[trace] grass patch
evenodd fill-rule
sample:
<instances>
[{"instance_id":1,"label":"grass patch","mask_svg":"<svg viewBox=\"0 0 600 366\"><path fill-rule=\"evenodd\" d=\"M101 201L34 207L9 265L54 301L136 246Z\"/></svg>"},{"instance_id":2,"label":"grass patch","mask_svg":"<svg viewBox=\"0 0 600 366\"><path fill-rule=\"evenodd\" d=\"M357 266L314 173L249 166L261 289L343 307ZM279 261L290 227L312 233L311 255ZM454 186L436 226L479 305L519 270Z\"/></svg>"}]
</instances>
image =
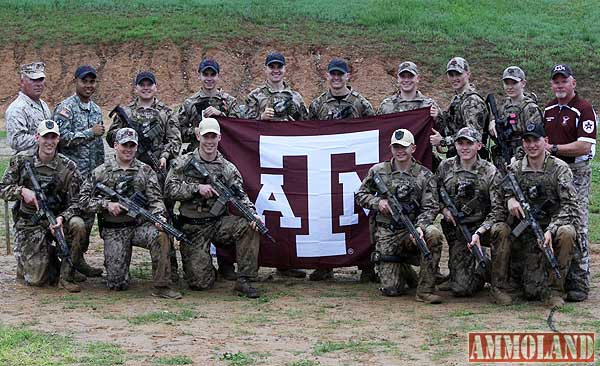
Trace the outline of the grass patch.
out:
<instances>
[{"instance_id":1,"label":"grass patch","mask_svg":"<svg viewBox=\"0 0 600 366\"><path fill-rule=\"evenodd\" d=\"M324 354L341 350L346 350L351 352L366 353L372 353L375 348L381 349L385 352L391 351L397 347L395 343L388 341L359 341L352 340L344 342L333 342L327 341L318 343L314 348L313 353L316 357Z\"/></svg>"},{"instance_id":2,"label":"grass patch","mask_svg":"<svg viewBox=\"0 0 600 366\"><path fill-rule=\"evenodd\" d=\"M220 358L220 360L225 361L231 366L239 366L254 365L257 361L257 359L264 359L270 355L266 353L254 352L244 353L239 351L235 353L228 352L224 353Z\"/></svg>"},{"instance_id":3,"label":"grass patch","mask_svg":"<svg viewBox=\"0 0 600 366\"><path fill-rule=\"evenodd\" d=\"M448 314L448 316L453 317L465 317L477 314L469 310L456 310L454 311L450 311Z\"/></svg>"},{"instance_id":4,"label":"grass patch","mask_svg":"<svg viewBox=\"0 0 600 366\"><path fill-rule=\"evenodd\" d=\"M193 364L193 362L191 358L186 356L163 356L165 357L160 357L156 358L153 362L154 365L189 365Z\"/></svg>"},{"instance_id":5,"label":"grass patch","mask_svg":"<svg viewBox=\"0 0 600 366\"><path fill-rule=\"evenodd\" d=\"M288 366L318 366L322 364L318 361L314 360L297 360L299 361L295 361L285 364Z\"/></svg>"},{"instance_id":6,"label":"grass patch","mask_svg":"<svg viewBox=\"0 0 600 366\"><path fill-rule=\"evenodd\" d=\"M189 309L184 309L178 312L174 312L166 310L142 314L134 317L128 318L128 323L136 325L140 325L152 323L164 323L171 324L177 322L184 321L197 318L198 316L197 312Z\"/></svg>"}]
</instances>

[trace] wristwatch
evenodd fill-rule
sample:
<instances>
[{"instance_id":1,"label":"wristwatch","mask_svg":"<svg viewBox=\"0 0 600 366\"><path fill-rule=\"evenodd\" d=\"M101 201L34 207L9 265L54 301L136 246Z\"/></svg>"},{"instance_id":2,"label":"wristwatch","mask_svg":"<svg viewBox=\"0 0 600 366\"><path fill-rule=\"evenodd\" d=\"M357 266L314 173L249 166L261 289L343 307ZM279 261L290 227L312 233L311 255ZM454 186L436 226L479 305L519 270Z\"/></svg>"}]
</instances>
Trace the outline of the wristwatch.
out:
<instances>
[{"instance_id":1,"label":"wristwatch","mask_svg":"<svg viewBox=\"0 0 600 366\"><path fill-rule=\"evenodd\" d=\"M557 144L553 144L552 146L551 153L554 156L556 156L558 152L558 149Z\"/></svg>"}]
</instances>

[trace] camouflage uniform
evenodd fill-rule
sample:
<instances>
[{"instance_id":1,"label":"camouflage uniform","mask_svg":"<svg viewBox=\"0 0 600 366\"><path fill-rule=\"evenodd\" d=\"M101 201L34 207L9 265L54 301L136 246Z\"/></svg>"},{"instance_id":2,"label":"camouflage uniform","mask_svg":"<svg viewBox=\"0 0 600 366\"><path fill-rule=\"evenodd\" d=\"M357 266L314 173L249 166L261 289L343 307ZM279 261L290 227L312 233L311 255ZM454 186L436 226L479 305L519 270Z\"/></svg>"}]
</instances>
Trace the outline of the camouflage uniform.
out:
<instances>
[{"instance_id":1,"label":"camouflage uniform","mask_svg":"<svg viewBox=\"0 0 600 366\"><path fill-rule=\"evenodd\" d=\"M573 176L567 164L547 153L546 154L542 171L535 171L530 168L526 157L511 164L508 169L513 172L524 194L528 200L543 231L550 231L553 239L552 244L562 278L559 280L550 274L549 264L542 251L538 246L531 230L525 230L521 236L513 243L512 256L518 258L526 258L520 262L513 262L511 270L513 278L517 283L522 285L526 298L547 300L552 294L562 296L564 292L565 277L572 258L572 250L576 242L576 233L580 228L580 222L577 196L572 182ZM505 190L504 195L506 201L513 196L512 192Z\"/></svg>"},{"instance_id":2,"label":"camouflage uniform","mask_svg":"<svg viewBox=\"0 0 600 366\"><path fill-rule=\"evenodd\" d=\"M323 93L312 101L310 105L308 119L313 120L323 120L340 119L359 118L371 116L376 114L370 102L356 91L349 88L349 93L341 99L334 97L329 90Z\"/></svg>"},{"instance_id":3,"label":"camouflage uniform","mask_svg":"<svg viewBox=\"0 0 600 366\"><path fill-rule=\"evenodd\" d=\"M186 281L192 289L199 290L211 288L215 281L215 271L210 253L210 243L219 246L225 246L236 245L236 258L238 265L238 278L246 280L257 276L258 268L259 234L250 228L249 223L243 218L229 214L226 207L222 206L218 213L210 212L214 205L218 204L215 197L207 199L198 194L199 184L209 184L206 178L200 175L189 163L193 158L202 163L212 176L229 186L243 187L242 177L236 167L219 153L213 161L207 162L200 157L198 149L176 159L173 163L173 167L168 175L165 190L165 194L168 198L181 203L179 221L182 230L193 244L188 245L182 242L180 248ZM240 201L255 212L254 206L245 193Z\"/></svg>"},{"instance_id":4,"label":"camouflage uniform","mask_svg":"<svg viewBox=\"0 0 600 366\"><path fill-rule=\"evenodd\" d=\"M60 269L60 278L72 283L72 269L67 261L59 262L56 254L56 250L52 243L53 236L49 228L49 223L45 217L41 218L39 222L35 223L36 208L24 203L21 196L21 189L25 187L33 190L32 185L24 166L26 161L30 161L37 178L48 199L48 204L55 215L63 217L63 230L68 244L73 248L78 248L85 234L85 229L83 221L79 215L78 203L81 180L76 164L63 155L57 153L51 161L46 163L39 160L36 151L30 150L13 156L0 184L0 194L3 199L13 201L19 201L16 217L15 230L15 246L20 249L15 254L18 266L22 268L26 283L35 286L42 286L46 284L57 284Z\"/></svg>"},{"instance_id":5,"label":"camouflage uniform","mask_svg":"<svg viewBox=\"0 0 600 366\"><path fill-rule=\"evenodd\" d=\"M306 120L309 116L302 96L297 92L292 90L287 83L284 82L284 89L280 91L273 90L267 83L251 91L246 100L245 118L250 119L259 119L264 110L269 107L274 109L274 116L273 121L289 121Z\"/></svg>"},{"instance_id":6,"label":"camouflage uniform","mask_svg":"<svg viewBox=\"0 0 600 366\"><path fill-rule=\"evenodd\" d=\"M385 98L381 103L377 112L378 115L390 114L413 110L431 106L434 105L437 107L437 104L431 98L424 96L421 92L417 91L415 98L411 99L403 99L399 93Z\"/></svg>"},{"instance_id":7,"label":"camouflage uniform","mask_svg":"<svg viewBox=\"0 0 600 366\"><path fill-rule=\"evenodd\" d=\"M133 246L149 249L152 261L153 282L156 288L168 288L170 281L169 250L169 241L167 235L148 222L141 223L124 212L117 216L113 216L107 211L109 199L95 192L96 183L101 183L123 195L129 197L136 192L140 192L144 194L147 200L147 209L155 215L165 216L165 209L160 188L156 174L151 167L136 159L132 163L130 167L126 169L121 168L113 156L93 171L92 177L84 183L81 190L80 205L87 213L98 213L99 222L101 227L100 234L104 241L105 266L107 271L107 285L110 289L123 290L127 289L129 284L129 269Z\"/></svg>"},{"instance_id":8,"label":"camouflage uniform","mask_svg":"<svg viewBox=\"0 0 600 366\"><path fill-rule=\"evenodd\" d=\"M46 103L41 99L37 102L30 98L21 91L18 96L8 107L5 114L7 134L7 140L9 145L14 153L34 148L36 144L34 136L39 123L44 120L50 119L52 115Z\"/></svg>"},{"instance_id":9,"label":"camouflage uniform","mask_svg":"<svg viewBox=\"0 0 600 366\"><path fill-rule=\"evenodd\" d=\"M443 219L441 225L449 246L450 289L455 296L470 296L484 287L485 282L490 282L495 289L508 290L508 272L510 257L509 229L494 223L503 222L506 218L505 204L501 195L497 188L501 181L495 167L489 162L479 158L471 169L465 169L461 166L459 157L455 156L442 162L436 173L437 186L446 190L457 209L465 215L465 223L472 234L480 228L486 232L480 238L481 246L492 247L491 262L491 269L488 265L485 271L476 269L476 261L474 256L467 247L467 243L459 227Z\"/></svg>"},{"instance_id":10,"label":"camouflage uniform","mask_svg":"<svg viewBox=\"0 0 600 366\"><path fill-rule=\"evenodd\" d=\"M434 292L435 278L435 271L440 259L442 247L442 232L432 224L439 210L438 196L436 182L432 174L428 169L413 161L411 168L407 172L393 170L394 159L387 162L379 163L371 167L355 197L358 205L362 207L377 211L375 218L376 224L375 232L376 250L382 256L389 256L408 257L419 256L420 270L417 290L417 294L430 294ZM423 231L425 241L432 255L433 261L429 262L421 255L416 246L412 241L406 229L399 228L392 232L389 226L391 222L391 217L378 212L378 204L382 198L377 195L378 190L374 181L375 171L381 175L389 191L395 194L400 202L405 205L411 210L409 217ZM383 289L393 289L401 293L404 287L404 279L400 275L401 263L381 261L376 265Z\"/></svg>"},{"instance_id":11,"label":"camouflage uniform","mask_svg":"<svg viewBox=\"0 0 600 366\"><path fill-rule=\"evenodd\" d=\"M507 123L507 129L509 129L508 137L511 153L511 157L515 157L517 160L523 158L525 154L522 147L522 135L527 123L542 123L543 119L543 115L541 110L534 99L524 95L523 100L517 105L513 104L509 97L505 98L503 102L498 107L499 121L496 121L496 129L497 133L501 133L501 128L500 123ZM494 153L499 155L499 152Z\"/></svg>"}]
</instances>

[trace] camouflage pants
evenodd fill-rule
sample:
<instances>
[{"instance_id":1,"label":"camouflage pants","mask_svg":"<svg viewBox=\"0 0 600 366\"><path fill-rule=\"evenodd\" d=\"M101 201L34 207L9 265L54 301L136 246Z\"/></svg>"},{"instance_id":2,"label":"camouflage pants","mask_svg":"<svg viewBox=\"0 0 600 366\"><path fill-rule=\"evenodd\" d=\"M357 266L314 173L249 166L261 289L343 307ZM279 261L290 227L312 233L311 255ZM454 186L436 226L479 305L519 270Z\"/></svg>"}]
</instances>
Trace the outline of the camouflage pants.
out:
<instances>
[{"instance_id":1,"label":"camouflage pants","mask_svg":"<svg viewBox=\"0 0 600 366\"><path fill-rule=\"evenodd\" d=\"M513 242L511 251L513 256L517 255L524 260L511 262L511 271L514 283L514 286L520 287L523 291L526 298L532 300L545 300L553 294L560 295L564 294L565 288L565 278L568 269L571 264L572 255L572 251L576 243L576 238L577 234L573 225L565 225L559 227L552 243L554 253L559 265L559 269L562 278L560 280L556 279L550 265L543 252L538 246L533 235L528 230Z\"/></svg>"},{"instance_id":2,"label":"camouflage pants","mask_svg":"<svg viewBox=\"0 0 600 366\"><path fill-rule=\"evenodd\" d=\"M573 176L573 181L577 194L577 199L579 203L579 216L581 220L581 224L579 232L579 245L575 245L573 249L573 257L565 283L566 291L574 290L589 294L589 288L590 275L589 260L590 262L588 235L588 221L589 199L591 180L591 167L589 164L582 167L572 168Z\"/></svg>"},{"instance_id":3,"label":"camouflage pants","mask_svg":"<svg viewBox=\"0 0 600 366\"><path fill-rule=\"evenodd\" d=\"M68 262L59 260L57 256L56 248L53 244L53 237L49 229L46 225L32 225L30 221L19 217L15 225L15 247L20 248L19 253L15 252L17 263L22 269L24 277L26 283L33 286L42 286L46 284L54 285L58 280L59 276L70 277L71 268ZM77 246L83 238L85 234L85 226L83 220L79 217L72 217L63 229L68 246Z\"/></svg>"},{"instance_id":4,"label":"camouflage pants","mask_svg":"<svg viewBox=\"0 0 600 366\"><path fill-rule=\"evenodd\" d=\"M85 232L81 240L76 243L70 243L72 248L72 259L73 263L76 267L81 261L85 252L87 252L89 245L89 241L92 229L94 224L95 218L95 214L88 215L81 215L81 219L83 223Z\"/></svg>"},{"instance_id":5,"label":"camouflage pants","mask_svg":"<svg viewBox=\"0 0 600 366\"><path fill-rule=\"evenodd\" d=\"M225 216L212 223L203 225L183 224L182 230L191 241L192 245L180 243L180 248L182 259L185 280L191 288L200 289L207 289L213 287L215 280L215 271L210 253L210 245L211 241L216 247L226 247L234 245L236 249L236 258L238 265L238 277L254 278L258 275L259 233L251 229L247 221L241 217L233 216Z\"/></svg>"},{"instance_id":6,"label":"camouflage pants","mask_svg":"<svg viewBox=\"0 0 600 366\"><path fill-rule=\"evenodd\" d=\"M476 259L469 249L460 229L442 219L442 228L449 245L449 261L448 265L450 272L450 287L453 295L458 297L471 296L482 289L487 281L499 289L509 289L508 276L510 256L510 227L503 223L496 224L480 238L481 246L491 248L491 265L484 269L476 266ZM480 226L474 225L469 228L472 233Z\"/></svg>"},{"instance_id":7,"label":"camouflage pants","mask_svg":"<svg viewBox=\"0 0 600 366\"><path fill-rule=\"evenodd\" d=\"M140 225L121 228L104 228L102 232L102 236L104 240L104 250L105 264L107 275L107 286L111 289L124 290L128 288L129 282L129 270L132 254L132 247L137 246L149 250L152 263L152 269L153 283L155 287L168 287L170 283L169 242L167 235L159 230L152 224L147 222Z\"/></svg>"},{"instance_id":8,"label":"camouflage pants","mask_svg":"<svg viewBox=\"0 0 600 366\"><path fill-rule=\"evenodd\" d=\"M417 290L418 293L432 293L434 289L436 269L440 260L442 248L442 234L440 230L433 225L429 225L424 232L424 238L428 248L432 255L432 261L430 262L421 255L416 245L411 239L408 231L402 229L394 231L391 230L385 225L378 224L374 234L376 245L376 250L383 256L396 256L403 257L418 256L420 259L420 269ZM380 262L377 266L377 271L381 280L382 287L395 288L402 290L405 284L404 279L401 275L401 271L403 267L404 263L386 262Z\"/></svg>"}]
</instances>

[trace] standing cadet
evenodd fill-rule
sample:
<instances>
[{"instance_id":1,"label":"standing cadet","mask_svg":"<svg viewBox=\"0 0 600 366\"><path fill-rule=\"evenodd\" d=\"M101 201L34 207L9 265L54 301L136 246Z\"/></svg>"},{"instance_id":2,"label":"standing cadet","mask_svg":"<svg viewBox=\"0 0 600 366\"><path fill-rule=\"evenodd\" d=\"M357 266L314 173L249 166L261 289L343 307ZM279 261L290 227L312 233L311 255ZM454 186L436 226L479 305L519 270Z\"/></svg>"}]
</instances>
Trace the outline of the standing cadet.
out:
<instances>
[{"instance_id":1,"label":"standing cadet","mask_svg":"<svg viewBox=\"0 0 600 366\"><path fill-rule=\"evenodd\" d=\"M97 213L102 224L100 234L104 241L105 266L107 273L107 285L109 289L120 291L125 290L129 287L129 269L133 246L139 246L150 250L154 287L153 296L174 299L181 298L181 294L170 289L169 242L167 235L149 222L140 222L128 215L124 207L97 192L96 186L99 182L127 197L131 197L136 193L145 197L145 209L158 216L166 217L166 211L156 173L152 168L135 158L138 145L138 135L132 128L121 128L114 135L114 143L115 155L94 170L90 179L85 182L81 190L80 205L87 213Z\"/></svg>"},{"instance_id":2,"label":"standing cadet","mask_svg":"<svg viewBox=\"0 0 600 366\"><path fill-rule=\"evenodd\" d=\"M432 224L439 211L439 203L437 197L437 185L432 172L415 161L412 156L415 150L414 137L410 131L403 129L395 130L391 138L390 148L393 156L390 161L376 164L369 171L356 195L357 205L376 211L375 226L376 257L382 258L377 263L378 272L382 286L380 290L384 296L400 296L404 291L404 280L400 273L401 267L399 262L400 258L418 256L420 269L416 300L433 304L442 303L442 298L434 293L436 269L440 259L442 248L442 232ZM392 226L391 209L389 199L382 195L375 181L376 174L380 175L389 192L395 196L422 238L431 254L431 261L427 260L423 254L417 250L416 244L406 228Z\"/></svg>"},{"instance_id":3,"label":"standing cadet","mask_svg":"<svg viewBox=\"0 0 600 366\"><path fill-rule=\"evenodd\" d=\"M250 119L256 119L274 121L286 121L307 120L308 113L302 96L291 88L284 80L286 69L286 61L284 55L277 52L273 52L268 54L265 60L265 69L266 80L265 84L251 91L246 99L245 114L245 118Z\"/></svg>"},{"instance_id":4,"label":"standing cadet","mask_svg":"<svg viewBox=\"0 0 600 366\"><path fill-rule=\"evenodd\" d=\"M313 100L309 109L309 120L325 120L338 119L361 118L375 115L375 112L370 102L356 91L351 89L348 85L350 74L348 65L346 61L338 58L333 58L328 65L326 77L327 80L328 90Z\"/></svg>"},{"instance_id":5,"label":"standing cadet","mask_svg":"<svg viewBox=\"0 0 600 366\"><path fill-rule=\"evenodd\" d=\"M489 113L485 101L478 93L473 84L469 84L471 75L469 65L465 59L460 57L454 57L447 64L447 74L448 80L455 94L451 102L448 110L439 114L436 123L439 132L434 130L434 134L430 138L431 144L434 146L448 147L447 157L451 157L456 155L453 138L460 129L464 127L472 127L484 136L483 142L485 146L487 124L489 117ZM484 148L479 152L479 155L485 157Z\"/></svg>"},{"instance_id":6,"label":"standing cadet","mask_svg":"<svg viewBox=\"0 0 600 366\"><path fill-rule=\"evenodd\" d=\"M581 218L580 245L574 247L572 264L566 281L567 301L582 301L588 298L590 282L588 228L589 200L591 181L591 161L594 156L596 148L597 116L591 104L580 96L576 91L576 82L571 66L564 64L559 64L554 66L551 72L551 88L556 98L547 104L544 112L545 128L548 134L548 141L545 147L548 152L568 163L571 170L579 204L579 217Z\"/></svg>"},{"instance_id":7,"label":"standing cadet","mask_svg":"<svg viewBox=\"0 0 600 366\"><path fill-rule=\"evenodd\" d=\"M54 285L58 283L69 292L80 292L80 287L75 282L86 278L75 278L75 272L66 258L58 259L57 250L52 244L53 235L58 229L64 233L67 244L77 247L84 238L85 226L82 218L78 216L79 211L78 206L81 179L75 163L57 152L60 133L58 125L53 120L44 120L39 123L34 137L37 149L25 151L13 156L0 184L0 194L2 199L16 201L15 246L21 250L15 252L18 268L21 268L25 283L32 286ZM56 218L56 225L50 225L46 216L40 214L38 208L41 204L37 199L30 176L25 168L26 164L30 164L33 172L47 199L46 203Z\"/></svg>"},{"instance_id":8,"label":"standing cadet","mask_svg":"<svg viewBox=\"0 0 600 366\"><path fill-rule=\"evenodd\" d=\"M492 284L490 293L497 304L508 305L512 303L512 299L506 292L508 288L508 268L510 256L509 228L494 224L505 220L504 202L497 189L501 180L494 166L477 155L482 146L480 133L471 127L463 127L454 138L457 155L442 162L436 173L437 186L447 193L453 206L464 216L464 221L458 222L463 217L454 217L449 209L442 202L443 212L442 228L449 245L450 290L457 297L471 296L482 289L486 281ZM482 245L492 247L491 266L476 262L473 250L481 250ZM472 236L467 241L460 228L460 224L465 224ZM478 248L471 248L474 244Z\"/></svg>"},{"instance_id":9,"label":"standing cadet","mask_svg":"<svg viewBox=\"0 0 600 366\"><path fill-rule=\"evenodd\" d=\"M52 115L46 103L40 98L45 86L45 65L42 61L33 63L21 65L20 70L20 91L17 98L8 106L5 114L7 134L7 140L14 153L30 149L36 147L35 133L40 121L51 118Z\"/></svg>"},{"instance_id":10,"label":"standing cadet","mask_svg":"<svg viewBox=\"0 0 600 366\"><path fill-rule=\"evenodd\" d=\"M102 139L105 129L102 118L102 113L100 107L90 99L95 92L97 84L97 72L91 65L82 65L76 69L73 82L75 86L75 94L58 104L54 111L54 119L59 125L61 136L59 146L59 151L70 159L75 162L83 181L89 179L93 170L104 162L104 145ZM81 248L72 247L72 261L78 271L89 277L99 277L103 269L92 267L85 261L84 256L89 246L89 239L96 215L82 215L86 225L86 239L81 242Z\"/></svg>"},{"instance_id":11,"label":"standing cadet","mask_svg":"<svg viewBox=\"0 0 600 366\"><path fill-rule=\"evenodd\" d=\"M238 266L238 277L234 288L237 293L252 298L259 297L258 291L250 284L250 280L258 275L259 236L254 223L250 224L246 219L229 214L226 205L221 205L217 200L218 193L211 184L211 179L215 179L230 187L235 187L240 195L240 202L256 214L254 206L242 189L243 185L242 177L236 167L218 152L218 145L221 138L220 126L215 118L204 118L195 132L200 146L194 151L183 155L173 162L173 168L169 173L164 193L169 199L180 202L180 211L179 222L184 233L191 240L191 244L181 243L180 247L185 279L192 290L206 290L214 285L216 272L213 266L210 251L210 242L217 246L235 246ZM194 167L194 163L201 164L210 173L210 178L205 176Z\"/></svg>"}]
</instances>

